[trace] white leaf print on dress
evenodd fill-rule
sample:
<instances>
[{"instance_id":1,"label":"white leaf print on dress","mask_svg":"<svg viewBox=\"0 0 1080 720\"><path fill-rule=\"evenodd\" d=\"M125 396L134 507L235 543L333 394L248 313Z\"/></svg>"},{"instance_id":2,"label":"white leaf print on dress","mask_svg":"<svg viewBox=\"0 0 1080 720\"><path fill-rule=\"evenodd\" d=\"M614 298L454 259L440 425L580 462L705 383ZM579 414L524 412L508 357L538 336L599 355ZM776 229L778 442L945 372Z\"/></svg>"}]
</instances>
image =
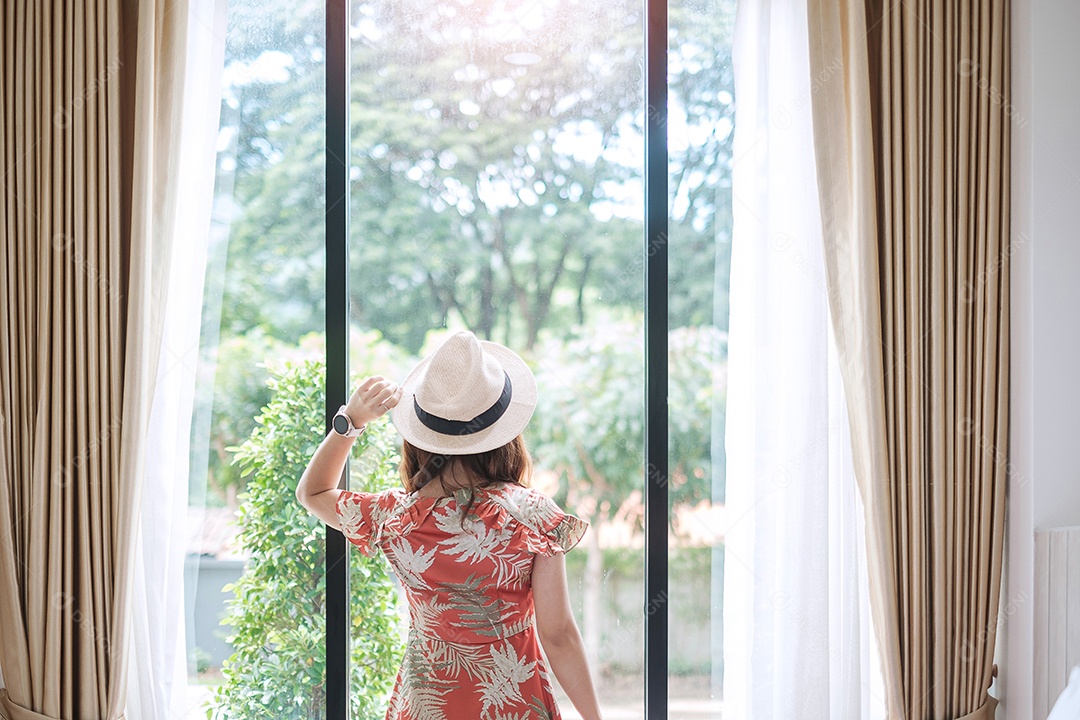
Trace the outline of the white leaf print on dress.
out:
<instances>
[{"instance_id":1,"label":"white leaf print on dress","mask_svg":"<svg viewBox=\"0 0 1080 720\"><path fill-rule=\"evenodd\" d=\"M504 649L500 650L496 642L490 645L490 654L495 666L489 675L481 680L479 687L483 704L482 712L485 716L493 709L498 709L510 703L517 704L524 703L520 685L526 682L532 677L536 663L523 658L519 658L513 646L508 643L501 643Z\"/></svg>"},{"instance_id":2,"label":"white leaf print on dress","mask_svg":"<svg viewBox=\"0 0 1080 720\"><path fill-rule=\"evenodd\" d=\"M439 543L449 546L451 554L461 554L460 562L469 562L496 555L500 549L504 549L512 536L512 531L507 528L487 527L484 523L474 519L466 520L463 528L460 518L460 513L437 513L435 517L438 528L451 537Z\"/></svg>"},{"instance_id":3,"label":"white leaf print on dress","mask_svg":"<svg viewBox=\"0 0 1080 720\"><path fill-rule=\"evenodd\" d=\"M520 521L535 530L542 531L544 527L552 525L556 520L560 511L557 505L547 497L539 493L530 491L526 488L515 487L495 500Z\"/></svg>"},{"instance_id":4,"label":"white leaf print on dress","mask_svg":"<svg viewBox=\"0 0 1080 720\"><path fill-rule=\"evenodd\" d=\"M395 542L389 543L388 555L402 582L414 589L430 590L431 588L421 575L430 568L437 552L437 548L433 547L426 553L421 550L416 550L404 539L399 539Z\"/></svg>"},{"instance_id":5,"label":"white leaf print on dress","mask_svg":"<svg viewBox=\"0 0 1080 720\"><path fill-rule=\"evenodd\" d=\"M443 621L442 616L453 608L450 604L439 602L435 597L422 601L413 600L410 596L410 616L413 629L421 635L430 637L436 636Z\"/></svg>"}]
</instances>

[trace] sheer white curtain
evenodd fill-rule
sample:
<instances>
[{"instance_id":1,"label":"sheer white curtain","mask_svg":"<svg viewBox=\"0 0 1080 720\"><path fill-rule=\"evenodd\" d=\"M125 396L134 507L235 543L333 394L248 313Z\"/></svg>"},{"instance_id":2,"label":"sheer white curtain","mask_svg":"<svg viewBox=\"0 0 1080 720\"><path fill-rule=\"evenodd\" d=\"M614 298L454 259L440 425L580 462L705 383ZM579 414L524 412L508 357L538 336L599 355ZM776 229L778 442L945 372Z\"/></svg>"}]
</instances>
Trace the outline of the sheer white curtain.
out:
<instances>
[{"instance_id":1,"label":"sheer white curtain","mask_svg":"<svg viewBox=\"0 0 1080 720\"><path fill-rule=\"evenodd\" d=\"M731 271L727 425L727 512L724 609L725 717L740 720L861 720L885 716L869 612L861 507L853 476L846 415L829 322L810 110L811 92L828 78L810 78L806 0L739 0L734 57L737 102L733 176L734 227Z\"/></svg>"},{"instance_id":2,"label":"sheer white curtain","mask_svg":"<svg viewBox=\"0 0 1080 720\"><path fill-rule=\"evenodd\" d=\"M184 75L181 134L176 140L181 148L177 185L178 205L169 290L166 304L161 354L147 439L146 474L141 503L132 600L132 629L126 718L139 720L185 717L187 674L184 629L184 565L188 495L188 451L197 362L221 94L220 86L225 46L226 0L190 0L176 5L172 11L188 13L188 63Z\"/></svg>"}]
</instances>

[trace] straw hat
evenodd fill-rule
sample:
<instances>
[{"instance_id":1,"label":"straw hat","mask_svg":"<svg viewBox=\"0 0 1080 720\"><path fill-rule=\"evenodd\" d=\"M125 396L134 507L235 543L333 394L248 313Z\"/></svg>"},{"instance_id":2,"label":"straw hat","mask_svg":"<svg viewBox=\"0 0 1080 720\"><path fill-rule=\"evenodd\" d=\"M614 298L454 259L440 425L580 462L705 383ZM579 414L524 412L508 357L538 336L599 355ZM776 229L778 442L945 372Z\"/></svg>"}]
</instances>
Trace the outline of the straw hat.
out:
<instances>
[{"instance_id":1,"label":"straw hat","mask_svg":"<svg viewBox=\"0 0 1080 720\"><path fill-rule=\"evenodd\" d=\"M500 447L511 441L524 430L534 411L537 395L535 378L523 360L511 350L496 343L478 340L472 332L462 331L452 335L433 353L421 361L401 383L403 393L398 403L391 411L391 419L401 434L410 444L430 452L455 455L480 453Z\"/></svg>"}]
</instances>

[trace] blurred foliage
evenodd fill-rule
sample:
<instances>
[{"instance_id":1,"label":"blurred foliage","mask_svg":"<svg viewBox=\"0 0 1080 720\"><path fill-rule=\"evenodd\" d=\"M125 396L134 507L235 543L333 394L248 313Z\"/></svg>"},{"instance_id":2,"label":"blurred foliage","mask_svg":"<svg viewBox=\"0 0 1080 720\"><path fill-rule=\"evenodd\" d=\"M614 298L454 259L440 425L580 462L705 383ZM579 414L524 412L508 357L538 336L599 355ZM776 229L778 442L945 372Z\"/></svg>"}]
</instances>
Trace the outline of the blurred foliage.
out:
<instances>
[{"instance_id":1,"label":"blurred foliage","mask_svg":"<svg viewBox=\"0 0 1080 720\"><path fill-rule=\"evenodd\" d=\"M352 86L351 287L353 320L416 354L428 329L460 321L484 337L520 348L532 348L543 330L590 324L598 308L641 308L644 260L641 215L643 136L641 4L636 0L596 3L579 0L475 3L404 0L398 3L353 1ZM323 109L322 2L271 3L233 0L230 9L218 185L231 227L222 335L242 335L255 326L289 343L320 325L323 311ZM726 323L726 293L730 237L730 169L734 103L730 59L734 0L701 0L672 8L670 150L672 213L670 236L673 326ZM509 61L528 53L535 64Z\"/></svg>"},{"instance_id":2,"label":"blurred foliage","mask_svg":"<svg viewBox=\"0 0 1080 720\"><path fill-rule=\"evenodd\" d=\"M732 55L736 0L683 0L669 5L669 118L668 122L670 215L668 244L669 256L669 316L672 327L714 325L724 332L728 330L732 216L731 173L735 106Z\"/></svg>"},{"instance_id":3,"label":"blurred foliage","mask_svg":"<svg viewBox=\"0 0 1080 720\"><path fill-rule=\"evenodd\" d=\"M288 346L265 333L261 328L252 328L247 333L222 339L217 348L204 363L213 369L213 401L209 432L209 445L206 463L207 500L210 504L234 506L242 482L239 469L232 461L233 450L255 430L257 413L271 400L271 390L267 383L269 375L266 365L267 360L285 355Z\"/></svg>"},{"instance_id":4,"label":"blurred foliage","mask_svg":"<svg viewBox=\"0 0 1080 720\"><path fill-rule=\"evenodd\" d=\"M578 330L579 334L570 340L552 339L542 345L538 354L537 381L541 391L529 434L538 466L554 470L566 487L568 504L593 522L604 522L618 515L640 527L645 473L657 474L644 464L644 340L641 322L626 320ZM671 504L693 503L711 499L710 440L714 395L722 391L721 334L716 328L706 326L673 330L669 335L669 377L668 402L670 467L666 477Z\"/></svg>"},{"instance_id":5,"label":"blurred foliage","mask_svg":"<svg viewBox=\"0 0 1080 720\"><path fill-rule=\"evenodd\" d=\"M237 450L235 461L248 483L238 515L238 543L251 557L239 581L224 590L235 594L221 623L231 627L234 653L222 667L224 682L216 690L208 717L234 720L322 718L325 712L325 526L295 500L295 486L324 435L323 363L286 361L271 369L269 380L271 399L258 417L250 438ZM350 551L351 681L351 717L374 720L383 716L403 648L395 589L386 560L381 555L371 558ZM354 445L351 465L351 487L375 492L396 484L399 458L393 428L386 422L373 423Z\"/></svg>"},{"instance_id":6,"label":"blurred foliage","mask_svg":"<svg viewBox=\"0 0 1080 720\"><path fill-rule=\"evenodd\" d=\"M203 674L210 670L212 666L212 656L201 647L195 646L190 653L190 658L194 665L197 674Z\"/></svg>"}]
</instances>

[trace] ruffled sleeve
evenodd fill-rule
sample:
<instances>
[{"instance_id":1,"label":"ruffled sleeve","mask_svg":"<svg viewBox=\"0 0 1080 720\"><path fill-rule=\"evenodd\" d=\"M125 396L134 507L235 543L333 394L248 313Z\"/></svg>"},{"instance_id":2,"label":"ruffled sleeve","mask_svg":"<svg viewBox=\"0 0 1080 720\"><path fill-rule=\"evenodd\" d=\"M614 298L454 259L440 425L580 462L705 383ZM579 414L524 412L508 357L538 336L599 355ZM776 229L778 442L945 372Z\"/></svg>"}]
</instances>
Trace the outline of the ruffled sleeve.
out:
<instances>
[{"instance_id":1,"label":"ruffled sleeve","mask_svg":"<svg viewBox=\"0 0 1080 720\"><path fill-rule=\"evenodd\" d=\"M396 504L394 495L388 492L374 493L343 491L339 497L336 507L341 523L342 534L365 555L371 556L376 552L385 522Z\"/></svg>"},{"instance_id":2,"label":"ruffled sleeve","mask_svg":"<svg viewBox=\"0 0 1080 720\"><path fill-rule=\"evenodd\" d=\"M550 498L536 491L517 487L515 492L503 496L505 510L523 526L526 545L530 552L543 555L553 555L560 552L565 553L578 544L588 527L588 523L573 515L566 513Z\"/></svg>"}]
</instances>

